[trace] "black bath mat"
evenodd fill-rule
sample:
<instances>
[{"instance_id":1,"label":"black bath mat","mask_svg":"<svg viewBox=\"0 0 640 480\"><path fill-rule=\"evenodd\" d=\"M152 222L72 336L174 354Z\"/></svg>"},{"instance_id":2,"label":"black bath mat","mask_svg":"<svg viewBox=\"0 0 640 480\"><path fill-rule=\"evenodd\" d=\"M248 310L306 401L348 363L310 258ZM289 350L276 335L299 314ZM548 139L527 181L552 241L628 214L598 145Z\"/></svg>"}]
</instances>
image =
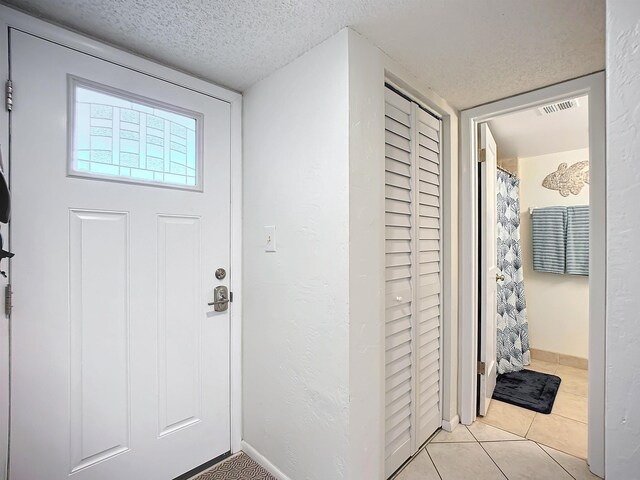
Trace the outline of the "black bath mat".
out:
<instances>
[{"instance_id":1,"label":"black bath mat","mask_svg":"<svg viewBox=\"0 0 640 480\"><path fill-rule=\"evenodd\" d=\"M537 412L545 414L551 413L561 380L559 377L530 370L522 370L522 371L506 373L498 376L495 389L493 395L494 399Z\"/></svg>"}]
</instances>

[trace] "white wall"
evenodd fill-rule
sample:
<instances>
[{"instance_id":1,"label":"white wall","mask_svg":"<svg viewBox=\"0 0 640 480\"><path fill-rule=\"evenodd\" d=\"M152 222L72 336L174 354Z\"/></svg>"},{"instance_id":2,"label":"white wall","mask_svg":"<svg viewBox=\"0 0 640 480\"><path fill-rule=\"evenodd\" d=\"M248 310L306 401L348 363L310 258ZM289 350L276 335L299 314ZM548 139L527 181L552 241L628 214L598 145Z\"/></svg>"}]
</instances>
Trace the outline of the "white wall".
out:
<instances>
[{"instance_id":1,"label":"white wall","mask_svg":"<svg viewBox=\"0 0 640 480\"><path fill-rule=\"evenodd\" d=\"M349 436L349 184L349 120L347 31L344 30L244 92L244 148L244 201L243 395L243 439L292 480L336 480L347 478ZM276 225L277 253L265 253L263 226Z\"/></svg>"},{"instance_id":2,"label":"white wall","mask_svg":"<svg viewBox=\"0 0 640 480\"><path fill-rule=\"evenodd\" d=\"M385 260L384 195L384 68L379 51L351 29L349 35L349 156L349 218L350 240L349 271L350 307L350 434L351 450L349 479L381 479L384 471L384 393L385 389L384 282Z\"/></svg>"},{"instance_id":3,"label":"white wall","mask_svg":"<svg viewBox=\"0 0 640 480\"><path fill-rule=\"evenodd\" d=\"M607 285L606 382L606 480L620 480L637 478L640 465L640 357L639 349L640 341L640 248L640 56L640 2L632 0L607 0L607 197Z\"/></svg>"},{"instance_id":4,"label":"white wall","mask_svg":"<svg viewBox=\"0 0 640 480\"><path fill-rule=\"evenodd\" d=\"M457 422L457 119L456 112L428 89L416 87L417 81L356 32L346 29L251 88L244 95L244 295L243 344L244 446L291 479L348 480L382 480L384 468L384 84L386 75L402 84L415 97L444 115L443 177L454 185L444 189L444 268L446 272L444 297L445 373L443 416L449 422ZM264 253L264 225L276 225L278 252Z\"/></svg>"},{"instance_id":5,"label":"white wall","mask_svg":"<svg viewBox=\"0 0 640 480\"><path fill-rule=\"evenodd\" d=\"M589 161L589 149L580 149L565 152L518 159L518 171L520 179L521 243L523 255L525 291L531 348L584 358L588 358L589 302L589 280L587 276L566 275L538 272L533 270L532 238L530 208L558 205L589 205L589 185L585 185L579 195L571 195L564 197L557 191L548 189L542 186L543 179L550 173L556 171L559 164L565 162L571 165L578 161Z\"/></svg>"},{"instance_id":6,"label":"white wall","mask_svg":"<svg viewBox=\"0 0 640 480\"><path fill-rule=\"evenodd\" d=\"M354 31L349 32L350 150L350 362L350 436L351 448L350 479L370 480L383 478L384 402L384 183L385 168L384 153L384 81L389 79L414 98L443 116L443 159L442 164L443 186L443 291L443 392L442 413L445 427L449 428L458 422L457 379L458 343L458 293L457 286L458 222L457 207L458 185L458 134L457 112L441 98L424 86L380 50Z\"/></svg>"}]
</instances>

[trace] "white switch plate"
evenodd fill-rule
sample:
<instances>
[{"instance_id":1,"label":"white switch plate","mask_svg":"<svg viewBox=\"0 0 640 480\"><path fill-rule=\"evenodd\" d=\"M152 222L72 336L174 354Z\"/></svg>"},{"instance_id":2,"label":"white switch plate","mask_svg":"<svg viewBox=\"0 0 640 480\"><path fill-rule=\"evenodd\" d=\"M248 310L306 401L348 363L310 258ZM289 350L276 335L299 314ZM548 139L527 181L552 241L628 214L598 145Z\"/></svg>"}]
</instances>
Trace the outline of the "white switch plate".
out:
<instances>
[{"instance_id":1,"label":"white switch plate","mask_svg":"<svg viewBox=\"0 0 640 480\"><path fill-rule=\"evenodd\" d=\"M264 226L265 238L265 252L276 252L276 226Z\"/></svg>"}]
</instances>

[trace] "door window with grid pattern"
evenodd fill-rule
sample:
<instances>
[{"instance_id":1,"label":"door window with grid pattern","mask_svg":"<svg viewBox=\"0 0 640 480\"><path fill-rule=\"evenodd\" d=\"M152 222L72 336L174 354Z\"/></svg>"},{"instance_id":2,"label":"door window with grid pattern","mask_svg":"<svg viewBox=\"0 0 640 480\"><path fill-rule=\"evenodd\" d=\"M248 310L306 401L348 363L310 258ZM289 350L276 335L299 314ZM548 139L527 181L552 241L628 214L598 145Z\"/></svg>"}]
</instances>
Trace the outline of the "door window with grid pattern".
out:
<instances>
[{"instance_id":1,"label":"door window with grid pattern","mask_svg":"<svg viewBox=\"0 0 640 480\"><path fill-rule=\"evenodd\" d=\"M201 190L200 180L199 121L198 114L173 110L165 106L159 106L139 98L107 89L102 90L94 84L86 85L73 78L72 83L73 100L72 131L72 157L70 161L70 174L78 176L108 178L137 183L148 183Z\"/></svg>"}]
</instances>

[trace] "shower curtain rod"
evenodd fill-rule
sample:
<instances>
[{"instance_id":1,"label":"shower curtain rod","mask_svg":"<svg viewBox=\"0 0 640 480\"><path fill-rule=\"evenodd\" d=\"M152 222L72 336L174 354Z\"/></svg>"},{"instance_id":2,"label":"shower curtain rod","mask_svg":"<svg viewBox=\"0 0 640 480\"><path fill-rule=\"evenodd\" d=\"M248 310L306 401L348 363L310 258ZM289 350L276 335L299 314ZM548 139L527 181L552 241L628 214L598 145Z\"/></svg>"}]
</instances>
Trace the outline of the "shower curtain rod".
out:
<instances>
[{"instance_id":1,"label":"shower curtain rod","mask_svg":"<svg viewBox=\"0 0 640 480\"><path fill-rule=\"evenodd\" d=\"M520 178L515 173L511 172L508 170L498 165L497 164L497 169L504 172L513 177L518 178Z\"/></svg>"}]
</instances>

